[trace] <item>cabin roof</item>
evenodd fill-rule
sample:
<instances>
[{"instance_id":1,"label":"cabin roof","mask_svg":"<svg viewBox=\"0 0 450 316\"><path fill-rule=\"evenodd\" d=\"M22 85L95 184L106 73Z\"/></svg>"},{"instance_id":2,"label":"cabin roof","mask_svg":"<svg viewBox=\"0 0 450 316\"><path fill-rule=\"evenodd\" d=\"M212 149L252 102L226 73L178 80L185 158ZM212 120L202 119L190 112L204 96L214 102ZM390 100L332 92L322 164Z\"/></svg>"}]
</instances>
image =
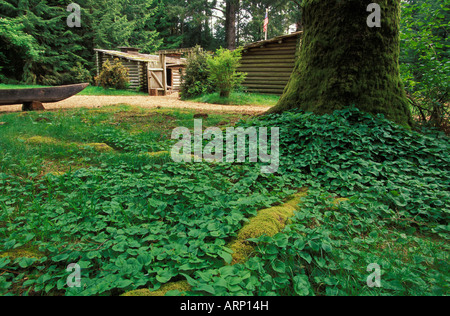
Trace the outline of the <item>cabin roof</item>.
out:
<instances>
[{"instance_id":1,"label":"cabin roof","mask_svg":"<svg viewBox=\"0 0 450 316\"><path fill-rule=\"evenodd\" d=\"M244 49L256 48L268 44L276 43L282 41L286 39L292 38L300 36L303 32L301 31L297 32L296 32L286 35L278 36L267 40L257 41L259 42L250 43L244 46Z\"/></svg>"},{"instance_id":2,"label":"cabin roof","mask_svg":"<svg viewBox=\"0 0 450 316\"><path fill-rule=\"evenodd\" d=\"M136 53L127 53L120 51L111 50L97 49L93 49L98 52L99 52L116 57L124 58L132 61L141 62L155 62L159 61L159 55L155 55ZM186 58L180 58L166 57L167 67L174 66L182 66L186 65Z\"/></svg>"}]
</instances>

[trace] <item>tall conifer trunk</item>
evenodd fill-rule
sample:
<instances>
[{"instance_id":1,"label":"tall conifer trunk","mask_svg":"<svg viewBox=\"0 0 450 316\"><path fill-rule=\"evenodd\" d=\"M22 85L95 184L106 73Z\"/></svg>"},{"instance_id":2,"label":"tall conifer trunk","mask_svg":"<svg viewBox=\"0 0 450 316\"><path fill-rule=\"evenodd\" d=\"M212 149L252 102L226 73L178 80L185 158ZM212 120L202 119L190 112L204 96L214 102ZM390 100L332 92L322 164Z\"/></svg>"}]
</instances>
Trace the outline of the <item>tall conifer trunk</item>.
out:
<instances>
[{"instance_id":1,"label":"tall conifer trunk","mask_svg":"<svg viewBox=\"0 0 450 316\"><path fill-rule=\"evenodd\" d=\"M235 50L236 48L236 41L237 31L236 27L237 18L237 14L239 10L240 5L240 1L238 0L227 0L226 3L226 28L225 26L226 38L227 48L230 50Z\"/></svg>"},{"instance_id":2,"label":"tall conifer trunk","mask_svg":"<svg viewBox=\"0 0 450 316\"><path fill-rule=\"evenodd\" d=\"M291 109L298 108L320 114L328 113L354 105L363 111L376 114L381 113L394 122L406 126L412 126L411 115L403 85L399 73L399 47L400 0L305 0L302 14L304 31L301 47L292 76L279 102L269 113L279 113ZM369 3L378 3L381 8L381 27L369 27L367 21L370 14L367 10Z\"/></svg>"}]
</instances>

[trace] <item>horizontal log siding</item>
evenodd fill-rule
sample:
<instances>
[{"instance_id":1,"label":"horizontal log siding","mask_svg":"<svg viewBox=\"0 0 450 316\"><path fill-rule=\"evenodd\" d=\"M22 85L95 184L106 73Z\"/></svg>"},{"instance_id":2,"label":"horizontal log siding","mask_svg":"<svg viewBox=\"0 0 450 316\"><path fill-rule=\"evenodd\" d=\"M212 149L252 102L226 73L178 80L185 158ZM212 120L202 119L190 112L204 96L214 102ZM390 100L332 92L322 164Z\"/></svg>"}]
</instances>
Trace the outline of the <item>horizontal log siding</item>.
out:
<instances>
[{"instance_id":1,"label":"horizontal log siding","mask_svg":"<svg viewBox=\"0 0 450 316\"><path fill-rule=\"evenodd\" d=\"M267 44L261 47L250 48L243 52L239 71L247 73L246 79L242 85L250 92L254 92L276 94L282 94L289 80L295 65L298 37L292 37L294 38L284 39L282 43L275 43Z\"/></svg>"},{"instance_id":2,"label":"horizontal log siding","mask_svg":"<svg viewBox=\"0 0 450 316\"><path fill-rule=\"evenodd\" d=\"M142 91L148 91L147 67L147 63L143 62L134 61L104 54L105 53L101 53L101 59L102 65L108 59L112 64L115 59L119 59L122 64L128 69L129 75L129 79L130 83L129 90L135 90L139 89ZM101 69L101 64L100 67Z\"/></svg>"},{"instance_id":3,"label":"horizontal log siding","mask_svg":"<svg viewBox=\"0 0 450 316\"><path fill-rule=\"evenodd\" d=\"M181 83L181 74L177 72L176 71L173 75L173 89L177 91L181 90L180 89Z\"/></svg>"}]
</instances>

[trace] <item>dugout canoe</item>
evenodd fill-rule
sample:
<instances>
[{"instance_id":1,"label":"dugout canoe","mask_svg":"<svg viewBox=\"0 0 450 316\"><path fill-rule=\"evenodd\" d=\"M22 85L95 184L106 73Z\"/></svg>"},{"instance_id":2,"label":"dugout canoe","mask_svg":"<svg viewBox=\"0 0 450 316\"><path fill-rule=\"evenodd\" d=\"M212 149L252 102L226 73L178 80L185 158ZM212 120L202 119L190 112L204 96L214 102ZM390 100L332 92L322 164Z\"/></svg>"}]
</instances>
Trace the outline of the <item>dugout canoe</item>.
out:
<instances>
[{"instance_id":1,"label":"dugout canoe","mask_svg":"<svg viewBox=\"0 0 450 316\"><path fill-rule=\"evenodd\" d=\"M45 103L52 103L61 101L71 97L77 94L85 89L89 84L87 83L78 84L52 87L36 88L14 89L0 89L0 106L20 104L30 104L34 102Z\"/></svg>"}]
</instances>

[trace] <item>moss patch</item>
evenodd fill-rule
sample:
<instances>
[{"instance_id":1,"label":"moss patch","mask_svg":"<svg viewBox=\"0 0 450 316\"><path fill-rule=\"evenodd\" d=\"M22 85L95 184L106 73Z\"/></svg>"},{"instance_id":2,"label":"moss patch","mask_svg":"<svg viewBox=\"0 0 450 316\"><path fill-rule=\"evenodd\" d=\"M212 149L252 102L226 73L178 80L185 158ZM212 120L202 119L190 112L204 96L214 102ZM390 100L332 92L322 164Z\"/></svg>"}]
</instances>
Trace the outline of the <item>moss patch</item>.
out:
<instances>
[{"instance_id":1,"label":"moss patch","mask_svg":"<svg viewBox=\"0 0 450 316\"><path fill-rule=\"evenodd\" d=\"M41 253L36 250L32 248L18 248L20 249L16 249L0 253L0 258L5 258L7 257L11 259L11 260L15 260L19 258L29 258L40 259L44 256Z\"/></svg>"},{"instance_id":2,"label":"moss patch","mask_svg":"<svg viewBox=\"0 0 450 316\"><path fill-rule=\"evenodd\" d=\"M34 146L45 145L50 145L64 147L68 148L73 147L81 149L88 147L92 148L96 151L101 153L106 152L111 152L115 150L108 145L104 143L89 143L87 144L71 142L69 143L63 142L51 137L37 136L29 138L25 141L26 144Z\"/></svg>"},{"instance_id":3,"label":"moss patch","mask_svg":"<svg viewBox=\"0 0 450 316\"><path fill-rule=\"evenodd\" d=\"M114 151L114 149L108 145L104 143L91 143L84 145L92 148L98 152L102 153L103 152L110 152Z\"/></svg>"},{"instance_id":4,"label":"moss patch","mask_svg":"<svg viewBox=\"0 0 450 316\"><path fill-rule=\"evenodd\" d=\"M289 218L293 216L302 198L307 195L306 190L305 190L295 195L285 203L282 205L273 207L259 211L257 216L253 218L242 228L237 237L228 247L234 251L232 264L242 263L247 261L254 249L252 245L248 241L248 239L260 237L264 235L272 237L283 230L288 222Z\"/></svg>"},{"instance_id":5,"label":"moss patch","mask_svg":"<svg viewBox=\"0 0 450 316\"><path fill-rule=\"evenodd\" d=\"M189 285L187 281L182 281L178 282L175 282L166 284L162 286L159 290L155 291L151 291L147 289L143 289L129 292L122 295L123 296L149 296L158 297L165 296L168 292L175 291L179 291L180 293L187 292L191 290L191 286Z\"/></svg>"},{"instance_id":6,"label":"moss patch","mask_svg":"<svg viewBox=\"0 0 450 316\"><path fill-rule=\"evenodd\" d=\"M155 152L149 153L147 154L151 157L163 157L171 154L167 151L159 151L161 152Z\"/></svg>"},{"instance_id":7,"label":"moss patch","mask_svg":"<svg viewBox=\"0 0 450 316\"><path fill-rule=\"evenodd\" d=\"M34 136L26 140L26 143L30 145L39 145L43 144L50 145L60 145L60 142L57 140L53 138L49 137L38 136Z\"/></svg>"},{"instance_id":8,"label":"moss patch","mask_svg":"<svg viewBox=\"0 0 450 316\"><path fill-rule=\"evenodd\" d=\"M349 199L347 198L336 198L333 203L335 207L338 207L341 203L349 201Z\"/></svg>"},{"instance_id":9,"label":"moss patch","mask_svg":"<svg viewBox=\"0 0 450 316\"><path fill-rule=\"evenodd\" d=\"M148 156L150 156L152 162L155 163L159 164L163 164L167 162L171 162L172 160L172 158L170 152L166 151L161 151L159 152L155 152L147 153Z\"/></svg>"},{"instance_id":10,"label":"moss patch","mask_svg":"<svg viewBox=\"0 0 450 316\"><path fill-rule=\"evenodd\" d=\"M47 173L50 174L54 176L62 176L66 174L65 172L59 171L54 171Z\"/></svg>"}]
</instances>

